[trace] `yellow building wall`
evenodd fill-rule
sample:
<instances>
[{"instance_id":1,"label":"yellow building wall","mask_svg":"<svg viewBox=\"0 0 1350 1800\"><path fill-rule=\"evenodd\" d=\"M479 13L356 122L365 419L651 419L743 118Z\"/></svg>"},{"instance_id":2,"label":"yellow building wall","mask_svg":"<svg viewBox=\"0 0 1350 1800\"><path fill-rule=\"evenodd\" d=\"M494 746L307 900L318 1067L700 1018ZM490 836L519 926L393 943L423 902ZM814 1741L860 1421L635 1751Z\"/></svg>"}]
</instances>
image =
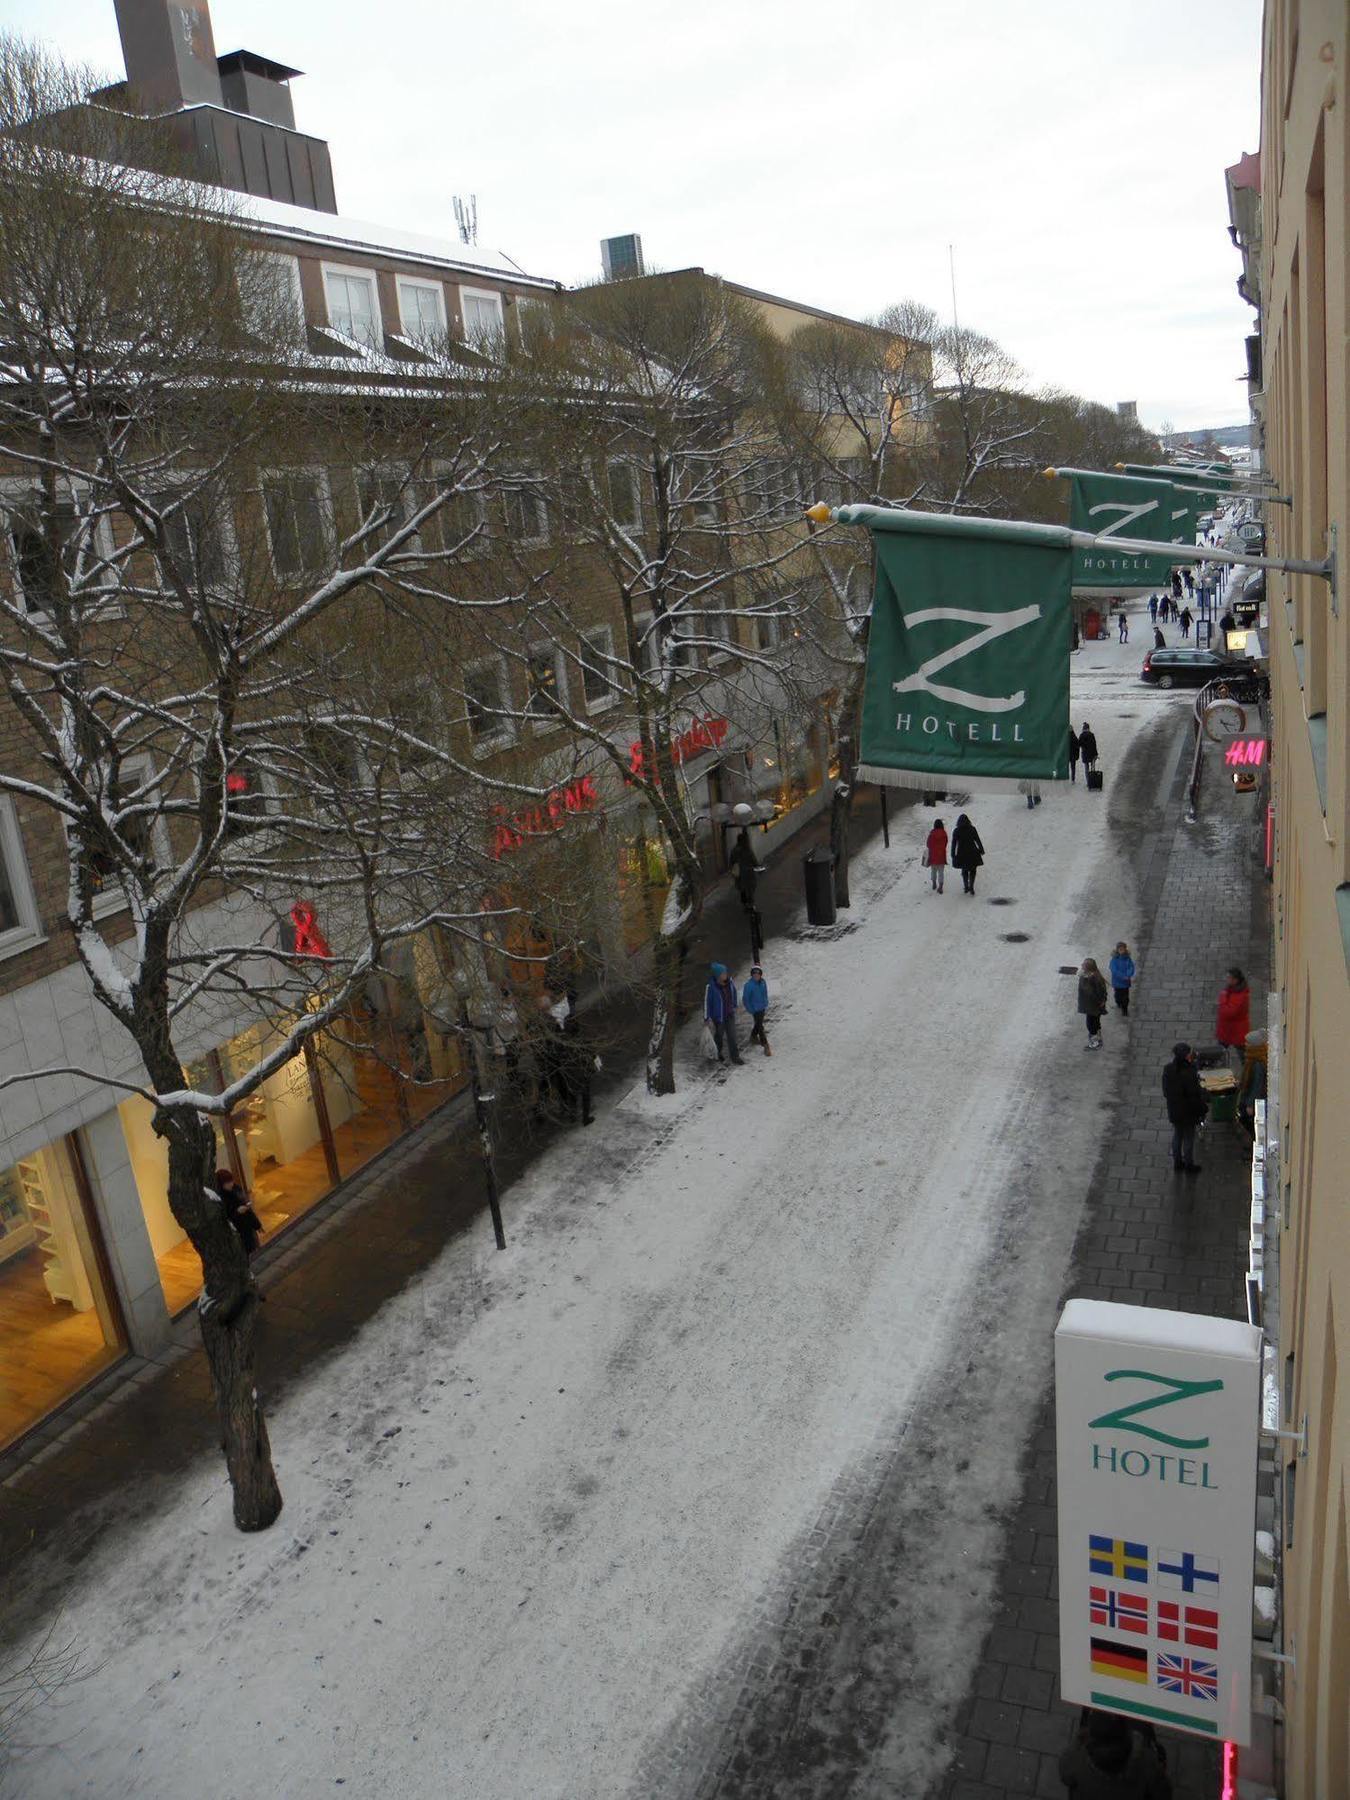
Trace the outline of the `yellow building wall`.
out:
<instances>
[{"instance_id":1,"label":"yellow building wall","mask_svg":"<svg viewBox=\"0 0 1350 1800\"><path fill-rule=\"evenodd\" d=\"M1307 1427L1307 1454L1284 1439L1283 1640L1293 1664L1285 1668L1285 1791L1291 1800L1317 1800L1350 1792L1350 1574L1347 1570L1347 1508L1350 1503L1350 753L1350 473L1347 469L1347 172L1350 131L1350 11L1345 0L1268 0L1265 12L1262 92L1263 334L1268 464L1293 508L1270 507L1273 554L1316 560L1325 555L1331 527L1339 533L1340 597L1316 576L1269 577L1276 823L1276 967L1283 1008L1279 1087L1282 1164L1279 1349L1287 1428Z\"/></svg>"}]
</instances>

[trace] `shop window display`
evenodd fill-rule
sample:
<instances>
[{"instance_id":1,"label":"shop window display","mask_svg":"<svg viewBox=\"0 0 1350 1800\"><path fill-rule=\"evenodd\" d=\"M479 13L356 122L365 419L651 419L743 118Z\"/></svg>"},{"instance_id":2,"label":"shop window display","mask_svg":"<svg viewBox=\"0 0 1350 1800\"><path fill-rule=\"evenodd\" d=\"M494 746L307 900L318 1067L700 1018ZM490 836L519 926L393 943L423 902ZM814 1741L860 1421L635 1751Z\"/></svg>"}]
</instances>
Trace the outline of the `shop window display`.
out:
<instances>
[{"instance_id":1,"label":"shop window display","mask_svg":"<svg viewBox=\"0 0 1350 1800\"><path fill-rule=\"evenodd\" d=\"M0 1173L0 1446L10 1442L120 1355L124 1347L114 1302L102 1273L95 1238L97 1228L81 1188L69 1143L49 1144Z\"/></svg>"}]
</instances>

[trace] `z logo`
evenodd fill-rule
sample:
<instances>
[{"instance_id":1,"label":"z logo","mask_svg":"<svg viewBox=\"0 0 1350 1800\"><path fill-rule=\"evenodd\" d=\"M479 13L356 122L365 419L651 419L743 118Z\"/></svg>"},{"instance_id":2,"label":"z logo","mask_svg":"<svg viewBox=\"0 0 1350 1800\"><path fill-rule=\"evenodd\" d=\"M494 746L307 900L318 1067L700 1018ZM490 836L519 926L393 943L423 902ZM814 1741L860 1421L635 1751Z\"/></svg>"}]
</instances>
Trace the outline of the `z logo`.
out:
<instances>
[{"instance_id":1,"label":"z logo","mask_svg":"<svg viewBox=\"0 0 1350 1800\"><path fill-rule=\"evenodd\" d=\"M1222 1379L1199 1382L1186 1381L1148 1371L1133 1369L1119 1369L1108 1372L1103 1378L1108 1382L1127 1378L1159 1384L1168 1391L1103 1414L1089 1422L1089 1429L1115 1429L1133 1432L1177 1449L1202 1449L1209 1447L1209 1437L1183 1439L1137 1422L1137 1415L1224 1388Z\"/></svg>"},{"instance_id":2,"label":"z logo","mask_svg":"<svg viewBox=\"0 0 1350 1800\"><path fill-rule=\"evenodd\" d=\"M1040 605L1031 605L1000 614L957 608L938 607L902 615L907 628L938 620L951 620L983 627L955 645L927 659L916 671L891 685L896 693L927 692L939 699L962 705L979 712L1004 713L1020 707L1026 699L1023 689L1003 698L992 698L932 682L930 676L982 648L992 641L1041 617Z\"/></svg>"}]
</instances>

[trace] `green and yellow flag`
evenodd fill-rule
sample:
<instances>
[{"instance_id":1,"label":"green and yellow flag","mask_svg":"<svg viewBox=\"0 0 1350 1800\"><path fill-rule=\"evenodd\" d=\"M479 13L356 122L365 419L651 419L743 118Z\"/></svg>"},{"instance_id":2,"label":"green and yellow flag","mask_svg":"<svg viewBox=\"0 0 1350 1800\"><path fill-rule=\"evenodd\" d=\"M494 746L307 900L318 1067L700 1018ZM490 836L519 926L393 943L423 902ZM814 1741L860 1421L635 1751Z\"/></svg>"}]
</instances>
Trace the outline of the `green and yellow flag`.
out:
<instances>
[{"instance_id":1,"label":"green and yellow flag","mask_svg":"<svg viewBox=\"0 0 1350 1800\"><path fill-rule=\"evenodd\" d=\"M859 776L883 784L921 789L946 784L989 790L1068 778L1071 551L1067 533L1060 527L971 519L860 505L837 509L838 521L867 527L874 537L876 576L864 691Z\"/></svg>"}]
</instances>

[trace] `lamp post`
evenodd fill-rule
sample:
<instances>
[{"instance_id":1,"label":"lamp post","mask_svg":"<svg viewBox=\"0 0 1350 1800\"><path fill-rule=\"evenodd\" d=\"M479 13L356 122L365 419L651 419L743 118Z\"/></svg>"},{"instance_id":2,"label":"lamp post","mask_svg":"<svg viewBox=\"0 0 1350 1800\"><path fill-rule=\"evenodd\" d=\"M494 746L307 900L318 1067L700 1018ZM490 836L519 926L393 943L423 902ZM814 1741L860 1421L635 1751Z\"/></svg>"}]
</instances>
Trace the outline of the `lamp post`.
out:
<instances>
[{"instance_id":1,"label":"lamp post","mask_svg":"<svg viewBox=\"0 0 1350 1800\"><path fill-rule=\"evenodd\" d=\"M751 962L756 962L763 949L762 922L754 903L757 872L753 867L740 873L738 883L749 928ZM740 844L749 850L748 826L756 819L756 807L741 801L731 808L732 816L741 832Z\"/></svg>"},{"instance_id":2,"label":"lamp post","mask_svg":"<svg viewBox=\"0 0 1350 1800\"><path fill-rule=\"evenodd\" d=\"M497 1096L484 1092L480 1068L480 1044L477 1032L471 1022L469 1008L470 981L466 971L457 969L454 976L454 984L459 1000L459 1022L462 1040L467 1044L477 1133L487 1199L497 1248L504 1251L506 1244L495 1171L495 1155L490 1108Z\"/></svg>"}]
</instances>

